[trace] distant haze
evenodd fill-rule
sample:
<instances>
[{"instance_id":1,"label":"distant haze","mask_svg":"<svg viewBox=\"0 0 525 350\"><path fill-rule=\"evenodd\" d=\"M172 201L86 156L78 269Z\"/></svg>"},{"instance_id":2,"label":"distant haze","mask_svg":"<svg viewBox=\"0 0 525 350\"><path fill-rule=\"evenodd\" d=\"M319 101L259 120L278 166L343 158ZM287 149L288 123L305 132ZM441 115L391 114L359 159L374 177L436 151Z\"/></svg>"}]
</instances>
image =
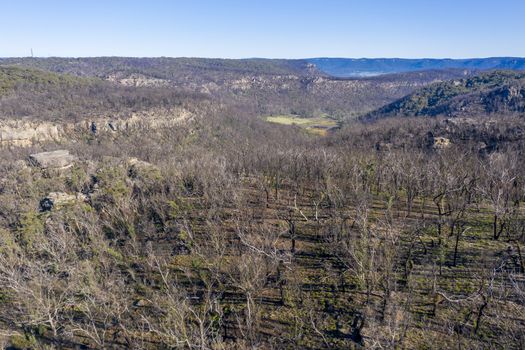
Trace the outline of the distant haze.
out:
<instances>
[{"instance_id":1,"label":"distant haze","mask_svg":"<svg viewBox=\"0 0 525 350\"><path fill-rule=\"evenodd\" d=\"M506 70L525 70L525 58L503 57L497 57L493 58L461 59L404 59L392 58L370 59L327 58L318 58L308 59L308 61L316 65L322 71L333 76L344 77L359 77L374 76L384 74L404 72L443 69L458 69L481 70L499 69Z\"/></svg>"}]
</instances>

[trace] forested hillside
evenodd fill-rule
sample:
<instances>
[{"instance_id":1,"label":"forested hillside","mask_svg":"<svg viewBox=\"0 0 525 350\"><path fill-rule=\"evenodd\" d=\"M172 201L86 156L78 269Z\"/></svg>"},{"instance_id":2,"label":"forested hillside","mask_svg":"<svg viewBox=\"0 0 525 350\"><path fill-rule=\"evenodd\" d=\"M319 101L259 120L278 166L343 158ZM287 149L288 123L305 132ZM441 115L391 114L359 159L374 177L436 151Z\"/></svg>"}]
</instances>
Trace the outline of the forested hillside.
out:
<instances>
[{"instance_id":1,"label":"forested hillside","mask_svg":"<svg viewBox=\"0 0 525 350\"><path fill-rule=\"evenodd\" d=\"M525 73L509 71L495 71L464 79L454 80L430 85L365 116L364 119L375 119L394 116L435 116L439 115L450 116L463 116L482 115L498 113L503 114L517 114L525 112Z\"/></svg>"},{"instance_id":2,"label":"forested hillside","mask_svg":"<svg viewBox=\"0 0 525 350\"><path fill-rule=\"evenodd\" d=\"M70 89L55 87L54 98L48 100L54 101L56 107L69 104L68 108L72 109L71 101L91 101L73 113L86 115L91 111L97 111L96 106L103 103L106 109L124 103L129 107L136 104L138 109L142 103L171 105L182 93L202 95L215 99L220 104L234 105L248 114L264 115L277 114L295 114L307 117L327 115L340 120L352 118L380 107L406 95L429 83L468 76L474 71L453 70L418 72L388 75L367 79L343 79L326 76L307 62L291 60L239 60L144 58L27 58L23 59L0 59L0 63L24 69L30 68L29 72L53 72L57 78L63 74L72 79L71 75L90 79L91 89L84 83L82 92L78 84ZM47 106L45 118L63 118L58 107L55 117ZM15 107L10 107L4 114L13 116ZM123 95L120 103L114 100L119 94ZM58 95L62 93L74 95L67 98ZM150 95L140 102L140 95ZM25 97L30 107L32 98ZM102 81L110 82L118 87L102 83ZM28 77L27 81L32 87L34 83ZM26 115L35 114L31 109ZM103 102L109 99L114 99L109 103ZM38 103L50 103L44 100Z\"/></svg>"},{"instance_id":3,"label":"forested hillside","mask_svg":"<svg viewBox=\"0 0 525 350\"><path fill-rule=\"evenodd\" d=\"M282 74L282 66L261 74L256 67L234 73L208 68L192 68L183 74L168 67L164 76L140 69L131 74L119 67L122 81L104 76L122 63L116 58L103 74L75 71L60 73L21 66L0 66L0 344L7 349L397 349L522 349L525 342L525 164L525 133L519 95L506 100L504 90L521 91L523 73L492 72L474 76L468 71L437 71L404 73L364 79L341 79L307 73ZM497 106L492 110L469 107L467 114L449 117L438 111L470 98L473 106ZM362 121L353 118L410 93L380 113L390 116ZM325 122L331 129L313 133L297 121L309 116L312 129ZM289 112L294 114L268 116L273 112Z\"/></svg>"},{"instance_id":4,"label":"forested hillside","mask_svg":"<svg viewBox=\"0 0 525 350\"><path fill-rule=\"evenodd\" d=\"M243 74L268 75L323 75L313 65L304 60L241 59L216 59L194 58L151 58L117 57L71 58L4 58L0 59L0 64L7 65L17 65L36 68L61 73L68 73L81 76L93 76L104 78L116 73L127 74L138 73L157 78L175 81L187 79L190 74L195 80L204 79L219 81Z\"/></svg>"},{"instance_id":5,"label":"forested hillside","mask_svg":"<svg viewBox=\"0 0 525 350\"><path fill-rule=\"evenodd\" d=\"M182 90L176 88L164 89L156 87L127 87L110 83L99 78L87 77L79 77L72 75L55 73L41 70L11 66L0 66L0 120L15 120L22 117L32 121L76 122L83 120L102 116L115 117L130 114L134 112L158 108L168 109L174 107L196 105L201 101L205 101L207 97L202 94Z\"/></svg>"}]
</instances>

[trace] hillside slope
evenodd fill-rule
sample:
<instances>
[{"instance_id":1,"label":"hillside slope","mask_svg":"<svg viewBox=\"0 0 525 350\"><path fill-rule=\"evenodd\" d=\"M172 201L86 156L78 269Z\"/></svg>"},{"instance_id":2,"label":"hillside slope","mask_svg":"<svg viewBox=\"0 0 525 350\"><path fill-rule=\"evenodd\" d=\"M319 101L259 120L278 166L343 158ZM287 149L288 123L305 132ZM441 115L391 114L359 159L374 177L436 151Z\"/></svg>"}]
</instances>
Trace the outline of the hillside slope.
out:
<instances>
[{"instance_id":1,"label":"hillside slope","mask_svg":"<svg viewBox=\"0 0 525 350\"><path fill-rule=\"evenodd\" d=\"M122 57L103 57L71 58L51 57L49 58L0 58L0 64L7 65L17 65L27 67L32 67L60 73L67 73L82 76L95 76L101 78L134 74L138 73L150 77L177 82L191 78L198 82L211 81L219 82L226 79L246 74L269 75L324 75L311 64L303 60L243 59L218 59L196 58L170 58L166 57L152 58Z\"/></svg>"},{"instance_id":2,"label":"hillside slope","mask_svg":"<svg viewBox=\"0 0 525 350\"><path fill-rule=\"evenodd\" d=\"M115 84L93 77L79 77L67 74L62 74L30 68L7 66L0 66L0 120L25 118L36 121L62 121L75 122L98 115L111 116L117 116L128 115L134 112L160 108L167 109L184 105L194 105L208 98L201 94L191 93L174 88L167 89L150 87L128 87Z\"/></svg>"},{"instance_id":3,"label":"hillside slope","mask_svg":"<svg viewBox=\"0 0 525 350\"><path fill-rule=\"evenodd\" d=\"M61 86L64 88L71 87L75 85L85 85L94 83L93 79L80 78L68 75L62 75L35 69L22 68L11 66L0 66L0 96L8 93L24 85L26 86L31 85L33 89L43 90L53 86Z\"/></svg>"},{"instance_id":4,"label":"hillside slope","mask_svg":"<svg viewBox=\"0 0 525 350\"><path fill-rule=\"evenodd\" d=\"M300 60L266 60L260 59L238 60L202 59L194 58L139 58L101 57L99 58L22 58L0 59L0 64L9 64L21 67L37 68L57 73L64 73L84 77L93 77L131 88L142 88L149 93L155 88L165 94L174 89L184 90L188 93L204 94L229 105L237 105L244 113L261 115L276 114L296 114L306 116L330 115L339 119L347 119L371 111L406 95L421 87L434 82L463 77L473 73L468 70L441 70L395 74L363 79L346 79L330 77L319 71L310 63Z\"/></svg>"},{"instance_id":5,"label":"hillside slope","mask_svg":"<svg viewBox=\"0 0 525 350\"><path fill-rule=\"evenodd\" d=\"M455 80L433 84L422 89L366 115L361 119L370 120L398 116L436 116L441 115L450 116L484 115L496 113L512 114L525 112L525 73L521 72L501 71L494 71L465 79Z\"/></svg>"}]
</instances>

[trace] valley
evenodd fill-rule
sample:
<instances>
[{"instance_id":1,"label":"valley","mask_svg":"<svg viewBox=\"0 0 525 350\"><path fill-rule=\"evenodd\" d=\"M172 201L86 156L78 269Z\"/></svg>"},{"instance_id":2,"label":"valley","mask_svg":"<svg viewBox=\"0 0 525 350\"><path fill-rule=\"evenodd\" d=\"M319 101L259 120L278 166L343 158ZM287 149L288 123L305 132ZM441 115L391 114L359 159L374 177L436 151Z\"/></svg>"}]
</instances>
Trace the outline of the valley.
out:
<instances>
[{"instance_id":1,"label":"valley","mask_svg":"<svg viewBox=\"0 0 525 350\"><path fill-rule=\"evenodd\" d=\"M432 70L397 71L391 74L362 78L334 76L313 60L237 60L103 57L95 58L0 58L0 342L9 349L177 349L521 349L525 343L525 200L523 74L520 70L476 70L510 64L507 59L450 67L427 63Z\"/></svg>"}]
</instances>

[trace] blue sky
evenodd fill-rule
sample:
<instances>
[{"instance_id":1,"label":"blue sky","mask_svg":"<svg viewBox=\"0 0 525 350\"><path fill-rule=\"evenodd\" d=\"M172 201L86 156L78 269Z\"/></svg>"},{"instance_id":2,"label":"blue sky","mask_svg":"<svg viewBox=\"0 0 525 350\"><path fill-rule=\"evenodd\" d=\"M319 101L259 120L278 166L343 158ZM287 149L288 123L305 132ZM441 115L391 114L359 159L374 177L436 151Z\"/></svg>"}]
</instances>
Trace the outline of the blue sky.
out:
<instances>
[{"instance_id":1,"label":"blue sky","mask_svg":"<svg viewBox=\"0 0 525 350\"><path fill-rule=\"evenodd\" d=\"M170 0L0 0L0 57L15 56L28 56L32 47L36 56L173 56L241 58L252 57L285 58L329 57L452 57L525 56L525 0L300 0Z\"/></svg>"}]
</instances>

